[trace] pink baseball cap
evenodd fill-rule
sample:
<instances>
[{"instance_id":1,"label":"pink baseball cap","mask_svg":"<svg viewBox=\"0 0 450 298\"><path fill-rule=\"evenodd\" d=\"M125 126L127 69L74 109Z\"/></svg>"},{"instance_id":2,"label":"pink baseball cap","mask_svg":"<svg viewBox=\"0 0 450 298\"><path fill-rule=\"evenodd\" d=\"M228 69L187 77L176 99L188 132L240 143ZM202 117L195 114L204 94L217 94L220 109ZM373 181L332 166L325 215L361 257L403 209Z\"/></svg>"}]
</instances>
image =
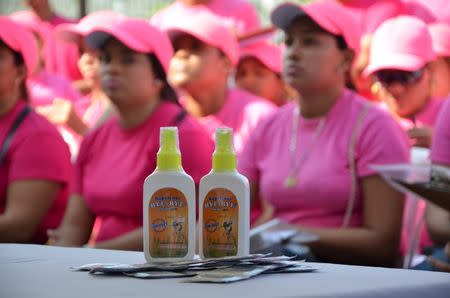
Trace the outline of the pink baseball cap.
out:
<instances>
[{"instance_id":1,"label":"pink baseball cap","mask_svg":"<svg viewBox=\"0 0 450 298\"><path fill-rule=\"evenodd\" d=\"M268 42L268 41L261 40L250 44L246 44L240 47L240 62L244 59L249 57L253 57L257 59L269 69L275 73L280 74L282 70L282 52L280 47Z\"/></svg>"},{"instance_id":2,"label":"pink baseball cap","mask_svg":"<svg viewBox=\"0 0 450 298\"><path fill-rule=\"evenodd\" d=\"M114 23L99 25L85 37L88 45L95 49L100 49L109 38L113 37L120 41L127 47L137 52L144 53L154 53L163 67L166 73L168 72L169 62L173 55L173 49L167 35L147 22L143 20L128 18L123 18Z\"/></svg>"},{"instance_id":3,"label":"pink baseball cap","mask_svg":"<svg viewBox=\"0 0 450 298\"><path fill-rule=\"evenodd\" d=\"M432 40L433 44L433 48L437 56L444 57L450 57L450 25L443 23L435 23L429 25L428 28L431 35Z\"/></svg>"},{"instance_id":4,"label":"pink baseball cap","mask_svg":"<svg viewBox=\"0 0 450 298\"><path fill-rule=\"evenodd\" d=\"M216 16L204 7L201 6L197 7L192 7L185 10L184 18L180 19L174 20L164 28L168 33L171 40L181 33L186 33L209 45L219 49L229 58L233 65L236 65L238 61L239 51L237 40L233 33L226 25L221 18Z\"/></svg>"},{"instance_id":5,"label":"pink baseball cap","mask_svg":"<svg viewBox=\"0 0 450 298\"><path fill-rule=\"evenodd\" d=\"M368 75L383 69L395 69L409 71L415 71L421 68L427 63L435 59L436 55L432 47L432 40L426 24L418 18L411 16L401 16L385 21L375 32L372 37L370 53L370 62L364 73Z\"/></svg>"},{"instance_id":6,"label":"pink baseball cap","mask_svg":"<svg viewBox=\"0 0 450 298\"><path fill-rule=\"evenodd\" d=\"M310 17L315 22L323 29L331 34L343 37L346 42L348 47L358 51L359 47L360 28L355 14L348 8L339 3L330 1L318 1L302 5L290 3L285 3L278 6L271 12L271 20L274 25L283 30L286 30L297 17L306 16Z\"/></svg>"},{"instance_id":7,"label":"pink baseball cap","mask_svg":"<svg viewBox=\"0 0 450 298\"><path fill-rule=\"evenodd\" d=\"M112 11L99 11L90 14L81 19L77 24L61 24L56 27L56 37L64 41L75 43L79 37L83 37L87 35L91 32L97 27L101 26L106 27L111 27L113 23L125 18L125 16L116 12Z\"/></svg>"},{"instance_id":8,"label":"pink baseball cap","mask_svg":"<svg viewBox=\"0 0 450 298\"><path fill-rule=\"evenodd\" d=\"M37 43L35 38L29 30L22 25L15 22L8 17L0 16L0 38L8 47L22 55L24 61L28 76L31 76L36 68L38 61L38 50Z\"/></svg>"},{"instance_id":9,"label":"pink baseball cap","mask_svg":"<svg viewBox=\"0 0 450 298\"><path fill-rule=\"evenodd\" d=\"M406 8L404 4L400 1L396 0L375 0L377 1L372 1L371 5L366 8L361 16L363 21L364 25L363 31L367 33L373 33L379 25L380 25L386 20L401 15L406 14Z\"/></svg>"},{"instance_id":10,"label":"pink baseball cap","mask_svg":"<svg viewBox=\"0 0 450 298\"><path fill-rule=\"evenodd\" d=\"M47 37L52 31L52 27L48 24L44 23L34 12L30 11L19 11L8 15L12 20L22 25L33 32L37 33L42 41L45 41Z\"/></svg>"},{"instance_id":11,"label":"pink baseball cap","mask_svg":"<svg viewBox=\"0 0 450 298\"><path fill-rule=\"evenodd\" d=\"M450 9L448 9L448 0L402 0L404 3L410 14L415 16L421 19L426 23L443 22L450 24Z\"/></svg>"}]
</instances>

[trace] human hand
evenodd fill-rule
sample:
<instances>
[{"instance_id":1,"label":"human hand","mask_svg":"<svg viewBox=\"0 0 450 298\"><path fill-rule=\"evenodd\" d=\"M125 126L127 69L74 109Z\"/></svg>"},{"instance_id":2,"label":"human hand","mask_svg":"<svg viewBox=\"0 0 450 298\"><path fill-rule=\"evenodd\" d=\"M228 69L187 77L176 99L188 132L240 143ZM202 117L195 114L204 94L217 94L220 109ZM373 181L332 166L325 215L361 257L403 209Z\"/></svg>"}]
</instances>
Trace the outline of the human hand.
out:
<instances>
[{"instance_id":1,"label":"human hand","mask_svg":"<svg viewBox=\"0 0 450 298\"><path fill-rule=\"evenodd\" d=\"M430 127L426 126L422 126L420 127L416 127L411 129L407 132L409 137L414 140L414 144L412 145L419 147L430 148L432 143L433 129Z\"/></svg>"},{"instance_id":2,"label":"human hand","mask_svg":"<svg viewBox=\"0 0 450 298\"><path fill-rule=\"evenodd\" d=\"M273 217L275 212L275 207L264 199L262 199L261 202L261 214L255 221L253 225L255 227L263 224L274 218Z\"/></svg>"},{"instance_id":3,"label":"human hand","mask_svg":"<svg viewBox=\"0 0 450 298\"><path fill-rule=\"evenodd\" d=\"M47 234L48 238L47 245L56 246L74 246L70 242L63 238L65 234L64 231L60 228L56 229L49 229L47 230Z\"/></svg>"},{"instance_id":4,"label":"human hand","mask_svg":"<svg viewBox=\"0 0 450 298\"><path fill-rule=\"evenodd\" d=\"M37 107L36 110L37 112L48 119L52 123L56 125L64 125L68 127L78 134L80 135L84 135L88 129L86 125L76 112L74 106L72 102L68 100L60 98L55 98L51 106L47 106Z\"/></svg>"},{"instance_id":5,"label":"human hand","mask_svg":"<svg viewBox=\"0 0 450 298\"><path fill-rule=\"evenodd\" d=\"M75 113L73 105L71 101L59 98L54 98L52 105L48 106L43 106L35 108L37 112L48 119L51 123L58 125L66 125L70 122L70 118L74 116Z\"/></svg>"},{"instance_id":6,"label":"human hand","mask_svg":"<svg viewBox=\"0 0 450 298\"><path fill-rule=\"evenodd\" d=\"M440 261L430 256L428 259L428 260L432 265L435 268L439 271L445 272L449 272L450 274L450 263L448 262L446 263L442 261ZM450 260L450 241L448 241L444 249L444 252L449 262Z\"/></svg>"}]
</instances>

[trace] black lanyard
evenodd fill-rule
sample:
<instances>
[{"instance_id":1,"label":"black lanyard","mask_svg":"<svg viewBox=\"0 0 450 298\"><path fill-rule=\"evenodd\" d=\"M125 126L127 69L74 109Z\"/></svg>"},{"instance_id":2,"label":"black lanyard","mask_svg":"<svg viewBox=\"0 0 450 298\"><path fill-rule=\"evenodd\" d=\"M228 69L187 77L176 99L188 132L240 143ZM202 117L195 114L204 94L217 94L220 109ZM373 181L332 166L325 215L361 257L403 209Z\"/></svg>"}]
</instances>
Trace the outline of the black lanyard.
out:
<instances>
[{"instance_id":1,"label":"black lanyard","mask_svg":"<svg viewBox=\"0 0 450 298\"><path fill-rule=\"evenodd\" d=\"M28 114L33 110L30 106L25 106L27 107L24 107L16 118L7 135L3 144L2 145L0 153L0 164L1 166L4 161L5 157L8 150L13 137L18 128L24 120Z\"/></svg>"}]
</instances>

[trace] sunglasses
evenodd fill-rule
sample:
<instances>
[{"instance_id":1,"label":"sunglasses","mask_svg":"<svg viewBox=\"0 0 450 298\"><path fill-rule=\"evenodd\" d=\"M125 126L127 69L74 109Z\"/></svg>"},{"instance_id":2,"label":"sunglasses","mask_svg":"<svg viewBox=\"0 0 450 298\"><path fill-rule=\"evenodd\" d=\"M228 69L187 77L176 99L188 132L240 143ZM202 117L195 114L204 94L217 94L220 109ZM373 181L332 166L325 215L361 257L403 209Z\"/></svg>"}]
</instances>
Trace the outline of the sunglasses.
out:
<instances>
[{"instance_id":1,"label":"sunglasses","mask_svg":"<svg viewBox=\"0 0 450 298\"><path fill-rule=\"evenodd\" d=\"M413 71L391 70L380 70L375 73L374 76L378 82L385 86L389 86L395 83L400 84L404 86L409 86L417 82L422 78L424 71L422 70Z\"/></svg>"}]
</instances>

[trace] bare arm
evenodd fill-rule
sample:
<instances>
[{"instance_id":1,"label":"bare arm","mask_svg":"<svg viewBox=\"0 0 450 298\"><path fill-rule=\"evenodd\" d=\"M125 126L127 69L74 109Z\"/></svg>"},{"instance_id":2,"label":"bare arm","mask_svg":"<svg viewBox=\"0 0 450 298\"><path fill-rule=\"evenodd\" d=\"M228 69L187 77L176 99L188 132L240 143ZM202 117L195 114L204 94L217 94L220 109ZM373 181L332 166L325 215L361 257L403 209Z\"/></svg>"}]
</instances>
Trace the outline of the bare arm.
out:
<instances>
[{"instance_id":1,"label":"bare arm","mask_svg":"<svg viewBox=\"0 0 450 298\"><path fill-rule=\"evenodd\" d=\"M399 243L403 209L403 196L391 188L378 176L370 176L362 179L363 198L363 224L361 227L349 228L310 228L305 229L320 235L320 240L310 246L314 252L318 256L330 261L347 263L388 266L393 265L397 252Z\"/></svg>"},{"instance_id":2,"label":"bare arm","mask_svg":"<svg viewBox=\"0 0 450 298\"><path fill-rule=\"evenodd\" d=\"M45 117L51 122L56 125L65 125L70 128L76 133L81 136L85 135L88 132L89 128L80 117L76 112L74 106L72 102L68 100L59 98L55 98L52 105L48 107L37 107L36 110L38 113Z\"/></svg>"},{"instance_id":3,"label":"bare arm","mask_svg":"<svg viewBox=\"0 0 450 298\"><path fill-rule=\"evenodd\" d=\"M128 233L107 241L99 242L95 244L95 248L107 249L128 250L143 251L143 231L142 227L137 229L132 231Z\"/></svg>"},{"instance_id":4,"label":"bare arm","mask_svg":"<svg viewBox=\"0 0 450 298\"><path fill-rule=\"evenodd\" d=\"M450 212L443 209L427 201L426 214L425 212L427 228L431 238L436 244L443 245L450 240Z\"/></svg>"},{"instance_id":5,"label":"bare arm","mask_svg":"<svg viewBox=\"0 0 450 298\"><path fill-rule=\"evenodd\" d=\"M261 214L255 221L252 226L255 227L265 223L266 222L272 219L275 211L274 207L264 199L261 199ZM252 181L249 181L250 187L250 205L253 206L260 197L259 196L259 187L257 183Z\"/></svg>"},{"instance_id":6,"label":"bare arm","mask_svg":"<svg viewBox=\"0 0 450 298\"><path fill-rule=\"evenodd\" d=\"M48 231L49 241L49 245L64 246L82 246L88 242L92 229L95 217L88 208L83 198L79 195L71 195L62 223L58 229Z\"/></svg>"},{"instance_id":7,"label":"bare arm","mask_svg":"<svg viewBox=\"0 0 450 298\"><path fill-rule=\"evenodd\" d=\"M59 183L42 180L24 180L11 183L8 187L7 192L6 205L5 212L0 215L0 242L30 242L35 234L37 228L45 217L62 187Z\"/></svg>"}]
</instances>

